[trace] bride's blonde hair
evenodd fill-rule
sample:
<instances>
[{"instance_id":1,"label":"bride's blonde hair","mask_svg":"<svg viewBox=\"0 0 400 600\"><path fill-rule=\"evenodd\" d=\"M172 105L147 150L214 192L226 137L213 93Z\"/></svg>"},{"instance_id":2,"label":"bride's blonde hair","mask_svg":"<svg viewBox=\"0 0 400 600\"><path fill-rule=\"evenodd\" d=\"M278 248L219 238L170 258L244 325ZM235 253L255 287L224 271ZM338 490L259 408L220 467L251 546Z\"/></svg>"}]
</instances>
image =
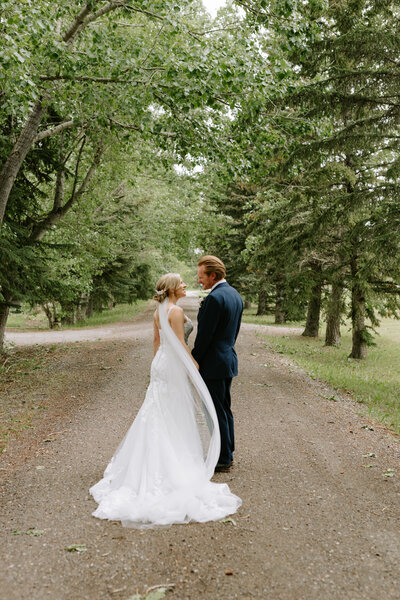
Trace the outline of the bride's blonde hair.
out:
<instances>
[{"instance_id":1,"label":"bride's blonde hair","mask_svg":"<svg viewBox=\"0 0 400 600\"><path fill-rule=\"evenodd\" d=\"M161 277L158 281L156 285L156 293L153 299L161 303L169 295L170 291L175 292L179 288L181 281L180 274L176 273L167 273Z\"/></svg>"}]
</instances>

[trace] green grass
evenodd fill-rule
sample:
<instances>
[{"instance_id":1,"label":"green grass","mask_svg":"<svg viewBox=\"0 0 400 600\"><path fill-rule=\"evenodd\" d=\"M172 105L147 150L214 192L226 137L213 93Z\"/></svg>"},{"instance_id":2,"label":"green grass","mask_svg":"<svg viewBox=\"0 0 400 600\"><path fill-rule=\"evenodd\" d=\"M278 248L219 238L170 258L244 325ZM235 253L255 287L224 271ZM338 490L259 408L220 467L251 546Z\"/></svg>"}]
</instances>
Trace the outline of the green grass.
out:
<instances>
[{"instance_id":1,"label":"green grass","mask_svg":"<svg viewBox=\"0 0 400 600\"><path fill-rule=\"evenodd\" d=\"M285 335L285 327L305 325L300 323L292 323L282 326L282 335L274 335L262 334L269 349L289 357L295 363L302 367L311 377L325 381L335 389L349 391L354 399L365 407L365 411L372 417L385 424L400 434L400 321L384 318L379 329L379 334L375 340L377 346L368 348L368 356L366 360L348 359L351 349L351 334L345 325L342 329L342 345L338 348L324 346L324 330L319 340L305 338L300 335ZM246 322L272 325L273 317L256 317L250 314L243 317Z\"/></svg>"},{"instance_id":2,"label":"green grass","mask_svg":"<svg viewBox=\"0 0 400 600\"><path fill-rule=\"evenodd\" d=\"M95 312L93 316L83 321L78 322L72 325L63 325L61 329L72 329L101 326L121 322L128 322L139 313L147 309L149 302L148 300L141 300L136 303L131 305L127 304L120 304L111 309L100 312ZM48 321L45 315L42 311L33 311L25 310L20 313L10 313L7 323L7 328L27 329L31 330L38 329L49 329L48 325Z\"/></svg>"},{"instance_id":3,"label":"green grass","mask_svg":"<svg viewBox=\"0 0 400 600\"><path fill-rule=\"evenodd\" d=\"M134 317L148 308L149 304L149 300L141 300L134 304L131 305L127 304L120 304L111 309L100 312L96 312L90 318L73 325L63 326L64 329L70 329L92 327L106 325L121 322L129 322Z\"/></svg>"},{"instance_id":4,"label":"green grass","mask_svg":"<svg viewBox=\"0 0 400 600\"><path fill-rule=\"evenodd\" d=\"M259 316L256 315L254 307L249 309L244 309L243 314L243 322L261 325L272 325L275 327L280 327L284 328L291 327L298 327L305 326L303 322L292 321L283 325L275 324L274 319L274 315L270 314Z\"/></svg>"}]
</instances>

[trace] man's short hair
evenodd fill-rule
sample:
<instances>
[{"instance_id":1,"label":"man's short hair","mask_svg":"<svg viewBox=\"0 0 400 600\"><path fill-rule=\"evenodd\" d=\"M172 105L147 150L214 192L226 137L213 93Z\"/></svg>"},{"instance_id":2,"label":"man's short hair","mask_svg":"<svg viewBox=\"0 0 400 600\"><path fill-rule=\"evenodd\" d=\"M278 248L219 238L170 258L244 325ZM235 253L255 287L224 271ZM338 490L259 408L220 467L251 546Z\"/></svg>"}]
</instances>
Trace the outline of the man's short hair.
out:
<instances>
[{"instance_id":1,"label":"man's short hair","mask_svg":"<svg viewBox=\"0 0 400 600\"><path fill-rule=\"evenodd\" d=\"M226 269L224 264L218 257L211 255L206 255L201 258L198 262L198 267L203 266L206 274L209 275L214 272L216 275L216 281L225 278L226 274Z\"/></svg>"}]
</instances>

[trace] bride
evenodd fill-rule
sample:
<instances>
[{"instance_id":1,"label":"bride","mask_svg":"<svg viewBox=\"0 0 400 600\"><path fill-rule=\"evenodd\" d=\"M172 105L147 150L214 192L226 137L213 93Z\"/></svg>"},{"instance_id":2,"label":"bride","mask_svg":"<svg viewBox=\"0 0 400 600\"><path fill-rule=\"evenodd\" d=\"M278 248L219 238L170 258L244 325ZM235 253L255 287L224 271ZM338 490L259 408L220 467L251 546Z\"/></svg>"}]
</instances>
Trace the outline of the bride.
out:
<instances>
[{"instance_id":1,"label":"bride","mask_svg":"<svg viewBox=\"0 0 400 600\"><path fill-rule=\"evenodd\" d=\"M176 302L186 295L186 286L178 274L170 273L161 277L157 284L155 299L159 304L154 314L154 356L151 367L151 378L142 407L106 469L103 478L91 488L90 492L99 505L93 513L96 518L122 521L123 526L141 528L194 521L203 522L220 519L235 512L241 504L240 498L231 493L227 484L218 484L210 481L219 457L220 447L220 436L215 408L206 386L198 372L197 366L186 343L193 326Z\"/></svg>"}]
</instances>

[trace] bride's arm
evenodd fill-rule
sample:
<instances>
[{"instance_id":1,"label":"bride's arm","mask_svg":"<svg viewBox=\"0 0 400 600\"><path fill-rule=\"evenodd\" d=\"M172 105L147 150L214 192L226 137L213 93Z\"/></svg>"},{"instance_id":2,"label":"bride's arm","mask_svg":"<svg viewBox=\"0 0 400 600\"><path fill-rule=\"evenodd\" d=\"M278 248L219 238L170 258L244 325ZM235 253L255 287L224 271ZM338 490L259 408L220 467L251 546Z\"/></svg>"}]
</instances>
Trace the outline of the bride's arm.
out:
<instances>
[{"instance_id":1,"label":"bride's arm","mask_svg":"<svg viewBox=\"0 0 400 600\"><path fill-rule=\"evenodd\" d=\"M172 329L179 340L189 355L198 370L198 364L193 357L189 348L186 344L184 338L184 326L185 316L181 307L176 306L171 308L169 312L168 319Z\"/></svg>"},{"instance_id":2,"label":"bride's arm","mask_svg":"<svg viewBox=\"0 0 400 600\"><path fill-rule=\"evenodd\" d=\"M154 352L153 356L155 356L159 348L160 344L160 337L158 325L156 319L157 310L154 314L153 321L153 348Z\"/></svg>"}]
</instances>

